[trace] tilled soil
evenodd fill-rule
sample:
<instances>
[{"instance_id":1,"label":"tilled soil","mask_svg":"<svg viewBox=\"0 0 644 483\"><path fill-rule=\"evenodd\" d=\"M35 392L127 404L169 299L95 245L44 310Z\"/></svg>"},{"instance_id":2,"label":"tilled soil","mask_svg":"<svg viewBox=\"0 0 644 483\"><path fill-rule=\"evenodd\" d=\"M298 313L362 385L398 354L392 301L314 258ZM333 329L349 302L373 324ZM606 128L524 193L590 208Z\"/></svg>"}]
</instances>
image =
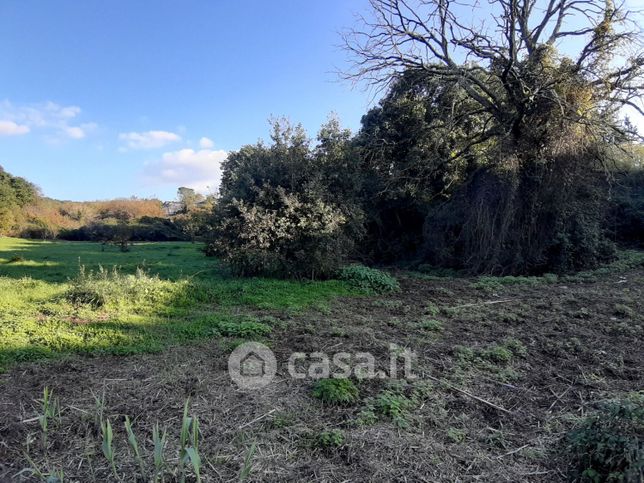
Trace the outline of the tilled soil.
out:
<instances>
[{"instance_id":1,"label":"tilled soil","mask_svg":"<svg viewBox=\"0 0 644 483\"><path fill-rule=\"evenodd\" d=\"M242 391L231 381L226 365L232 342L219 340L172 348L161 353L135 356L76 357L63 360L19 365L0 377L0 481L38 479L25 469L36 465L41 472L64 469L65 481L115 481L102 452L95 397L104 397L103 416L113 423L117 470L121 481L145 481L128 447L123 421L128 414L151 469L153 424L168 428L167 458L173 468L178 456L178 437L184 402L190 397L190 413L200 418L202 481L237 481L251 445L256 448L248 481L549 481L566 481L567 464L562 449L564 435L601 401L643 389L643 269L617 274L610 274L588 283L521 284L483 289L473 287L474 279L419 279L400 273L402 292L385 296L340 299L327 310L301 313L255 313L273 322L273 334L265 341L274 351L279 365L277 375L267 387L254 391ZM313 379L293 380L285 365L292 352L372 353L380 369L388 368L391 343L416 353L412 368L417 377L406 384L380 379L358 381L360 400L351 406L326 405L312 396ZM421 386L422 392L405 411L403 424L382 412L366 424L363 417L384 390L406 395ZM38 402L46 385L60 401L61 418L51 423L46 451L41 440ZM319 444L319 433L341 429L345 441L328 448ZM507 344L521 342L510 359L494 355L493 348ZM424 326L427 320L438 321L443 330ZM175 481L169 468L164 481Z\"/></svg>"}]
</instances>

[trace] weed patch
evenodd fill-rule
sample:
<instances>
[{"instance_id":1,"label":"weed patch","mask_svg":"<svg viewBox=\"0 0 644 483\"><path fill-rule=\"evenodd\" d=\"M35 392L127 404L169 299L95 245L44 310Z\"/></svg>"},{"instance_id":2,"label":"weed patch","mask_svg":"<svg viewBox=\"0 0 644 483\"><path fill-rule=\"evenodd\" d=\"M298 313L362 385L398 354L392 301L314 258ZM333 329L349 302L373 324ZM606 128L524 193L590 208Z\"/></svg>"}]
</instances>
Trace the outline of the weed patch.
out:
<instances>
[{"instance_id":1,"label":"weed patch","mask_svg":"<svg viewBox=\"0 0 644 483\"><path fill-rule=\"evenodd\" d=\"M632 394L628 398L612 401L602 404L597 412L583 420L579 426L567 435L566 450L571 464L571 479L590 482L607 481L639 481L644 470L644 394Z\"/></svg>"},{"instance_id":2,"label":"weed patch","mask_svg":"<svg viewBox=\"0 0 644 483\"><path fill-rule=\"evenodd\" d=\"M441 321L434 319L423 319L419 324L419 328L426 331L435 332L439 332L443 330L443 325Z\"/></svg>"},{"instance_id":3,"label":"weed patch","mask_svg":"<svg viewBox=\"0 0 644 483\"><path fill-rule=\"evenodd\" d=\"M271 327L263 323L249 320L246 320L241 322L222 322L217 325L217 328L221 334L228 337L249 338L255 338L268 335L271 331Z\"/></svg>"},{"instance_id":4,"label":"weed patch","mask_svg":"<svg viewBox=\"0 0 644 483\"><path fill-rule=\"evenodd\" d=\"M421 385L412 385L405 383L396 383L385 389L379 393L374 397L367 400L365 406L358 415L356 422L358 425L363 426L374 424L382 418L390 419L398 428L408 428L410 424L412 410L421 404L431 390L431 386Z\"/></svg>"},{"instance_id":5,"label":"weed patch","mask_svg":"<svg viewBox=\"0 0 644 483\"><path fill-rule=\"evenodd\" d=\"M398 282L394 277L383 271L359 265L351 265L341 269L339 273L339 278L347 282L352 286L362 290L368 293L385 293L398 291L400 287Z\"/></svg>"},{"instance_id":6,"label":"weed patch","mask_svg":"<svg viewBox=\"0 0 644 483\"><path fill-rule=\"evenodd\" d=\"M457 345L451 350L460 370L479 369L494 374L497 379L501 381L510 381L519 379L519 374L515 371L511 365L517 358L524 358L527 354L527 350L521 341L511 338L506 338L501 343L497 343L481 348L473 348Z\"/></svg>"},{"instance_id":7,"label":"weed patch","mask_svg":"<svg viewBox=\"0 0 644 483\"><path fill-rule=\"evenodd\" d=\"M133 245L128 253L108 249L103 251L98 243L43 242L1 238L0 243L0 326L0 371L17 362L59 357L68 354L129 354L159 351L168 346L222 335L235 341L268 336L274 324L263 319L254 320L237 315L239 307L295 313L309 307L328 308L328 301L336 297L364 294L364 290L352 286L349 282L337 280L309 282L255 278L242 279L230 277L215 260L204 257L197 244L146 243ZM18 251L28 254L29 263L7 263L6 250L13 255ZM169 261L166 256L169 249L178 256Z\"/></svg>"},{"instance_id":8,"label":"weed patch","mask_svg":"<svg viewBox=\"0 0 644 483\"><path fill-rule=\"evenodd\" d=\"M316 382L313 391L313 396L327 404L348 405L356 402L359 397L359 390L351 380L344 378L334 378L332 379L322 379Z\"/></svg>"},{"instance_id":9,"label":"weed patch","mask_svg":"<svg viewBox=\"0 0 644 483\"><path fill-rule=\"evenodd\" d=\"M345 438L344 434L341 430L335 429L333 430L325 431L321 432L316 436L315 441L315 446L324 449L328 449L341 447L345 443Z\"/></svg>"}]
</instances>

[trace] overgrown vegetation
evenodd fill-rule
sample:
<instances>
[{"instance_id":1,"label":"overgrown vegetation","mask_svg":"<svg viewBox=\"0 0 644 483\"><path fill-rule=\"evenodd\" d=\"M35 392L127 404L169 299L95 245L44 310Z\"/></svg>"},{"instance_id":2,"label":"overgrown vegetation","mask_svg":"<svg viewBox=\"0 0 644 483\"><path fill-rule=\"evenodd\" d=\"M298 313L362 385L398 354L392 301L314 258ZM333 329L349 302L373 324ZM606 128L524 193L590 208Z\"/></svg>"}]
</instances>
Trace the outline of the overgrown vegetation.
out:
<instances>
[{"instance_id":1,"label":"overgrown vegetation","mask_svg":"<svg viewBox=\"0 0 644 483\"><path fill-rule=\"evenodd\" d=\"M345 441L345 437L343 431L336 429L320 432L315 439L315 444L321 448L326 449L335 448L339 447L343 445Z\"/></svg>"},{"instance_id":2,"label":"overgrown vegetation","mask_svg":"<svg viewBox=\"0 0 644 483\"><path fill-rule=\"evenodd\" d=\"M628 120L620 120L624 106L640 111L644 59L637 30L630 28L628 12L610 0L494 0L481 11L478 2L371 0L372 14L344 40L357 61L348 77L385 86L383 99L363 117L358 133L352 134L331 118L312 142L301 127L275 120L270 142L244 146L225 159L220 198L204 200L188 187L179 188L179 214L168 220L155 199L70 204L41 198L33 185L0 169L0 234L102 241L102 245L0 239L0 368L3 385L0 406L10 416L0 429L0 479L31 475L54 482L68 474L80 481L134 480L147 481L344 480L405 481L521 481L564 477L583 482L632 482L644 479L644 396L637 392L642 379L642 252L617 250L617 244L642 247L642 140ZM251 395L231 384L225 366L230 349L249 340L263 340L277 355L331 353L370 356L378 369L402 363L417 377L355 368L356 379L287 380L285 370L262 392ZM9 369L21 362L74 355L138 355L132 358L81 358ZM152 239L196 241L207 235L206 247L185 243L132 243ZM463 7L486 16L471 24L461 15ZM40 394L44 379L57 385L55 393L47 387ZM381 268L395 265L397 277Z\"/></svg>"},{"instance_id":3,"label":"overgrown vegetation","mask_svg":"<svg viewBox=\"0 0 644 483\"><path fill-rule=\"evenodd\" d=\"M358 388L355 385L350 379L342 378L332 378L330 379L322 379L316 382L313 392L313 396L328 404L333 404L346 405L351 404L357 401L359 396Z\"/></svg>"},{"instance_id":4,"label":"overgrown vegetation","mask_svg":"<svg viewBox=\"0 0 644 483\"><path fill-rule=\"evenodd\" d=\"M644 395L635 393L626 398L604 402L595 413L584 419L579 426L567 435L566 447L571 465L571 479L584 482L632 482L641 481L644 476Z\"/></svg>"},{"instance_id":5,"label":"overgrown vegetation","mask_svg":"<svg viewBox=\"0 0 644 483\"><path fill-rule=\"evenodd\" d=\"M416 408L421 405L423 401L432 390L432 386L428 385L424 382L417 385L410 384L405 381L396 381L381 391L374 397L367 399L364 407L358 415L356 422L359 426L371 425L382 419L389 420L396 426L403 429L409 428L412 417L412 411Z\"/></svg>"},{"instance_id":6,"label":"overgrown vegetation","mask_svg":"<svg viewBox=\"0 0 644 483\"><path fill-rule=\"evenodd\" d=\"M620 119L620 108L633 105L644 70L642 57L620 54L629 42L640 41L624 7L598 0L583 2L589 14L571 31L563 26L576 4L570 1L554 3L545 11L504 0L482 13L500 26L499 36L465 27L453 5L433 1L416 4L394 0L374 0L366 30L355 29L345 37L347 48L355 56L356 68L347 77L386 86L384 98L363 117L361 128L353 137L334 120L324 125L313 148L300 127L274 122L271 145L249 145L230 155L225 164L221 200L213 212L210 251L228 261L237 273L315 278L327 277L348 260L360 260L369 264L410 262L469 272L501 275L563 273L594 268L615 258L615 241L637 245L642 237L641 146L633 125ZM578 48L560 52L554 46L570 38L583 39Z\"/></svg>"},{"instance_id":7,"label":"overgrown vegetation","mask_svg":"<svg viewBox=\"0 0 644 483\"><path fill-rule=\"evenodd\" d=\"M16 226L24 222L24 217L22 209L37 198L39 194L37 189L33 184L22 178L10 175L0 165L0 235L8 233Z\"/></svg>"},{"instance_id":8,"label":"overgrown vegetation","mask_svg":"<svg viewBox=\"0 0 644 483\"><path fill-rule=\"evenodd\" d=\"M346 281L351 285L369 292L380 294L390 292L394 292L400 289L399 283L394 277L383 271L359 265L352 265L342 268L339 272L339 278Z\"/></svg>"},{"instance_id":9,"label":"overgrown vegetation","mask_svg":"<svg viewBox=\"0 0 644 483\"><path fill-rule=\"evenodd\" d=\"M212 337L235 339L260 339L270 334L275 323L273 319L246 314L249 308L294 311L319 305L336 296L366 293L345 282L334 280L304 283L285 280L231 278L226 272L213 267L212 261L201 254L199 245L187 244L138 244L125 254L115 247L105 251L95 244L26 241L5 238L0 240L0 324L0 370L20 361L57 357L73 353L101 353L124 354L158 351L169 346ZM15 253L21 253L21 261L11 261Z\"/></svg>"},{"instance_id":10,"label":"overgrown vegetation","mask_svg":"<svg viewBox=\"0 0 644 483\"><path fill-rule=\"evenodd\" d=\"M0 446L1 476L106 481L135 477L144 480L188 481L264 479L278 474L289 480L314 479L325 471L347 480L359 480L365 467L346 464L347 454L368 461L387 462L375 471L387 481L401 477L452 481L473 473L492 481L523 481L525 473L539 473L548 481L561 479L570 468L572 479L585 475L626 474L621 466L608 469L584 457L601 454L595 448L611 448L610 464L629 461L619 448L631 447L639 427L623 421L613 424L604 409L595 410L598 400L638 390L642 365L638 342L642 333L641 254L625 251L617 262L582 275L550 277L447 277L419 279L400 269L396 273L403 289L381 295L343 281L314 282L232 277L191 243L136 244L127 252L86 243L42 242L6 239L0 240L0 333L4 389L0 401L14 422L3 432L7 445ZM374 379L275 380L258 397L241 392L230 381L225 364L231 349L248 340L262 340L280 359L296 350L374 354L377 370ZM391 342L397 345L398 377L403 376L402 347L417 353L410 368L417 379L390 381L379 372L391 362ZM194 401L187 417L196 417L196 425L183 423L182 408L188 395ZM35 364L16 364L24 361L73 355L93 355ZM468 470L471 461L461 454L479 454L479 466ZM370 293L370 297L350 297L329 304L330 297ZM132 357L104 357L108 354L137 354ZM193 434L201 435L193 453ZM55 389L43 394L43 384ZM579 415L592 417L592 425Z\"/></svg>"},{"instance_id":11,"label":"overgrown vegetation","mask_svg":"<svg viewBox=\"0 0 644 483\"><path fill-rule=\"evenodd\" d=\"M13 176L3 170L0 165L0 235L18 236L31 239L61 239L75 241L93 241L118 245L126 249L131 242L142 241L193 241L204 236L208 227L206 221L214 203L213 197L204 197L187 188L180 188L178 195L181 201L173 203L182 207L175 212L166 214L161 200L135 198L85 202L61 201L43 197L35 186L22 178Z\"/></svg>"},{"instance_id":12,"label":"overgrown vegetation","mask_svg":"<svg viewBox=\"0 0 644 483\"><path fill-rule=\"evenodd\" d=\"M229 155L225 163L219 201L214 214L208 253L219 256L228 262L236 273L244 275L259 274L284 277L311 278L330 277L346 260L360 235L361 210L348 199L355 195L352 177L340 178L344 171L357 169L345 156L349 140L349 131L341 130L337 121L332 120L320 130L317 147L312 148L301 126L293 127L284 122L273 122L272 143L269 147L261 143L243 148Z\"/></svg>"}]
</instances>

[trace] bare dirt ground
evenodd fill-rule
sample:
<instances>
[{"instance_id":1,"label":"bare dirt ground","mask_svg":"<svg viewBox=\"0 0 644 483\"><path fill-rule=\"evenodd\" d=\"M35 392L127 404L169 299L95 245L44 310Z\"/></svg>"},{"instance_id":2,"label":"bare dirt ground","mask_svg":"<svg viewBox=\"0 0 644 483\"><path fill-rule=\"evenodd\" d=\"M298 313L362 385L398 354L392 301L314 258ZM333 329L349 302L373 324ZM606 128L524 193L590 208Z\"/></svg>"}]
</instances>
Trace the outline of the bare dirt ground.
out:
<instances>
[{"instance_id":1,"label":"bare dirt ground","mask_svg":"<svg viewBox=\"0 0 644 483\"><path fill-rule=\"evenodd\" d=\"M139 468L128 449L122 420L129 415L147 458L151 458L151 432L156 421L168 427L167 459L176 459L180 420L185 399L191 398L191 413L200 417L203 481L237 481L250 446L257 444L248 481L566 481L566 465L560 450L564 434L599 401L644 388L643 311L644 269L604 275L592 282L474 287L475 279L419 279L400 273L402 292L385 296L336 300L327 310L293 314L282 313L258 314L272 319L274 330L268 341L280 364L277 376L267 388L253 392L240 391L231 381L226 368L231 344L218 340L144 356L79 358L17 366L0 377L0 481L29 479L27 454L41 470L64 469L65 481L114 481L101 450L101 439L94 422L97 410L94 395L105 394L104 416L112 420L118 472L123 481L136 481ZM406 384L382 380L360 380L360 402L349 406L328 406L312 396L313 380L291 380L284 365L291 352L371 352L384 368L388 363L391 342L417 353L414 369L419 378ZM50 432L47 451L42 448L37 416L44 386L51 387L61 403L61 421ZM378 409L377 400L384 392L407 400L400 419ZM326 447L319 443L320 432L342 430L343 442Z\"/></svg>"}]
</instances>

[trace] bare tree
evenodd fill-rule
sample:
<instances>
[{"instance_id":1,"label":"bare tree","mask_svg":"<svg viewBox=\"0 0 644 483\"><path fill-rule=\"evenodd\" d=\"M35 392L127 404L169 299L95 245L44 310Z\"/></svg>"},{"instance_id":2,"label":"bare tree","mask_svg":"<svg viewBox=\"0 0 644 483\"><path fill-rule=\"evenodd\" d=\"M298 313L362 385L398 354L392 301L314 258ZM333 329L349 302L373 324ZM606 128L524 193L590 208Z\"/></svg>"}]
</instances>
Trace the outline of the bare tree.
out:
<instances>
[{"instance_id":1,"label":"bare tree","mask_svg":"<svg viewBox=\"0 0 644 483\"><path fill-rule=\"evenodd\" d=\"M472 136L472 143L479 143L497 135L508 135L516 141L525 133L526 124L534 121L529 117L545 103L560 110L562 115L575 122L601 124L615 135L633 134L628 124L612 122L626 105L643 116L642 91L644 84L644 52L634 13L610 0L488 0L482 8L478 0L370 0L373 15L360 17L362 26L344 34L345 47L353 54L353 67L346 75L348 79L365 81L378 86L388 85L404 71L415 70L446 83L457 84L489 117L486 129ZM577 89L584 89L584 110L580 113L579 102L572 109L568 91L560 89L564 82L574 82ZM550 62L555 62L558 68L552 70ZM563 56L556 51L562 47Z\"/></svg>"}]
</instances>

